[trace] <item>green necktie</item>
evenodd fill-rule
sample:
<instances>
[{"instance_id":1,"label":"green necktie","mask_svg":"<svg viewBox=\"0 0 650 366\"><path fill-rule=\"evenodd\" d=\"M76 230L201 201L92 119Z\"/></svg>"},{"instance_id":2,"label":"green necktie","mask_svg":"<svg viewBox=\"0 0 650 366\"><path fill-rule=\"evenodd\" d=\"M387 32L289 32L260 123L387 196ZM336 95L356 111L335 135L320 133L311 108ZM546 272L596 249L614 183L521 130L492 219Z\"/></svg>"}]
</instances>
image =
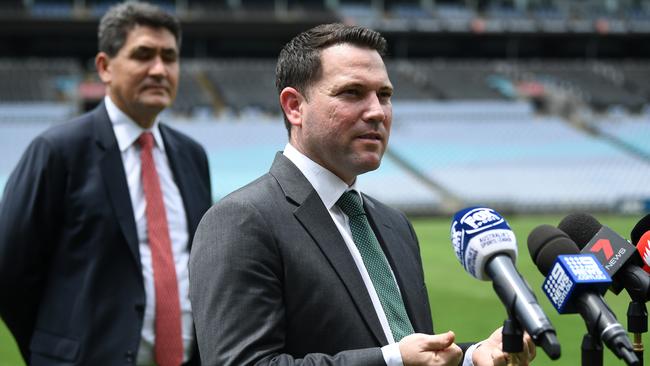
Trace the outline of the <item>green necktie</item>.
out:
<instances>
[{"instance_id":1,"label":"green necktie","mask_svg":"<svg viewBox=\"0 0 650 366\"><path fill-rule=\"evenodd\" d=\"M399 291L387 260L371 227L364 211L359 194L354 191L346 191L335 204L349 217L349 223L353 239L361 255L388 321L394 340L398 342L404 337L414 332Z\"/></svg>"}]
</instances>

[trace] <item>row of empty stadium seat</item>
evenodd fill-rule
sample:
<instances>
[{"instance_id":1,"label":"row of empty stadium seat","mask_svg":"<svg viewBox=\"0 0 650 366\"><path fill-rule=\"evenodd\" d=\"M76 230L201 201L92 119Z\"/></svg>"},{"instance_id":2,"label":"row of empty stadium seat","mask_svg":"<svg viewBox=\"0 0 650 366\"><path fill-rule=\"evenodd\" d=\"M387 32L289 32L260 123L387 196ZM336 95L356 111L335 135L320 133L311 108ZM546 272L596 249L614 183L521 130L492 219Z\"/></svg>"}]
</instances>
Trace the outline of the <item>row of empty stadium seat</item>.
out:
<instances>
[{"instance_id":1,"label":"row of empty stadium seat","mask_svg":"<svg viewBox=\"0 0 650 366\"><path fill-rule=\"evenodd\" d=\"M478 124L474 119L456 118L431 123L430 119L404 121L394 128L391 138L392 150L415 167L433 181L446 188L463 202L504 206L514 208L535 207L541 210L554 208L588 207L599 209L614 207L627 197L650 197L650 161L628 153L600 137L587 134L556 118L530 116L521 119L495 120ZM643 127L648 137L649 127Z\"/></svg>"},{"instance_id":2,"label":"row of empty stadium seat","mask_svg":"<svg viewBox=\"0 0 650 366\"><path fill-rule=\"evenodd\" d=\"M626 147L632 153L650 159L650 124L647 116L631 116L626 114L622 114L617 116L613 116L609 115L604 117L591 120L591 126L605 138L615 139L622 147Z\"/></svg>"},{"instance_id":3,"label":"row of empty stadium seat","mask_svg":"<svg viewBox=\"0 0 650 366\"><path fill-rule=\"evenodd\" d=\"M583 210L618 211L636 201L638 208L650 202L650 151L646 140L650 137L650 126L646 120L619 117L595 121L602 133L596 134L578 128L558 118L537 116L527 103L502 101L419 102L397 102L389 149L379 170L360 176L359 183L361 189L389 204L412 213L441 213L469 205L486 205L521 212ZM209 120L188 122L169 115L162 118L195 138L206 147L210 163L215 201L269 170L275 152L282 150L287 141L287 132L280 117L224 120L219 123ZM52 123L4 123L0 141L4 158L0 166L0 187L30 139ZM647 155L635 154L622 146L620 142L636 146Z\"/></svg>"},{"instance_id":4,"label":"row of empty stadium seat","mask_svg":"<svg viewBox=\"0 0 650 366\"><path fill-rule=\"evenodd\" d=\"M279 113L279 108L277 94L275 86L275 61L269 60L237 59L239 60L217 60L203 63L203 68L208 78L217 91L219 96L227 106L239 110L249 107L271 112Z\"/></svg>"},{"instance_id":5,"label":"row of empty stadium seat","mask_svg":"<svg viewBox=\"0 0 650 366\"><path fill-rule=\"evenodd\" d=\"M83 75L81 66L72 59L0 59L0 102L65 101L75 90Z\"/></svg>"},{"instance_id":6,"label":"row of empty stadium seat","mask_svg":"<svg viewBox=\"0 0 650 366\"><path fill-rule=\"evenodd\" d=\"M450 20L449 28L454 29L454 23L465 22L462 26L466 31L471 20L481 18L505 21L568 21L576 19L595 21L605 19L626 20L633 22L650 22L650 8L641 1L630 2L602 1L568 2L558 1L490 1L468 2L463 0L433 1L407 0L280 0L187 0L183 1L165 0L149 0L162 7L183 16L188 15L195 17L218 12L270 13L281 14L289 12L309 14L319 12L328 12L343 20L352 21L366 25L376 24L381 21L397 20L407 22L435 20L445 23ZM0 11L29 14L34 17L54 17L59 18L100 17L114 1L108 0L43 0L23 1L11 0L0 2Z\"/></svg>"},{"instance_id":7,"label":"row of empty stadium seat","mask_svg":"<svg viewBox=\"0 0 650 366\"><path fill-rule=\"evenodd\" d=\"M553 97L559 89L599 110L605 110L611 106L622 106L638 112L650 103L650 63L646 61L472 60L412 59L386 59L386 65L395 89L394 100L406 101L457 100L502 100ZM249 108L272 114L279 114L275 81L275 59L187 59L182 62L178 97L174 107L175 111L186 115L220 113L228 110L239 113ZM67 59L30 59L26 60L0 59L0 103L15 102L65 102L76 103L85 96L78 94L79 84L93 78L94 70L85 71L76 61ZM100 82L94 76L95 84Z\"/></svg>"}]
</instances>

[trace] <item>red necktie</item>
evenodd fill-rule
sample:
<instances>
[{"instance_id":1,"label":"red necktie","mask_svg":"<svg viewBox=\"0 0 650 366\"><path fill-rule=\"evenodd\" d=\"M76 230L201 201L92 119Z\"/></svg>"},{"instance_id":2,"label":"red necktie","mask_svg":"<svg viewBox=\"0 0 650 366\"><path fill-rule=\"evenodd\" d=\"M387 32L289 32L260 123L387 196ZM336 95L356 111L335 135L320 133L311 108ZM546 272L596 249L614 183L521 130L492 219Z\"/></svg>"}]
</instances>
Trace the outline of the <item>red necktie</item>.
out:
<instances>
[{"instance_id":1,"label":"red necktie","mask_svg":"<svg viewBox=\"0 0 650 366\"><path fill-rule=\"evenodd\" d=\"M160 366L178 366L182 363L183 351L183 344L181 334L181 321L177 279L172 251L168 225L159 178L152 155L154 140L152 133L144 132L138 139L141 149L142 177L146 206L147 229L152 260L155 290L155 335L154 354L155 362Z\"/></svg>"}]
</instances>

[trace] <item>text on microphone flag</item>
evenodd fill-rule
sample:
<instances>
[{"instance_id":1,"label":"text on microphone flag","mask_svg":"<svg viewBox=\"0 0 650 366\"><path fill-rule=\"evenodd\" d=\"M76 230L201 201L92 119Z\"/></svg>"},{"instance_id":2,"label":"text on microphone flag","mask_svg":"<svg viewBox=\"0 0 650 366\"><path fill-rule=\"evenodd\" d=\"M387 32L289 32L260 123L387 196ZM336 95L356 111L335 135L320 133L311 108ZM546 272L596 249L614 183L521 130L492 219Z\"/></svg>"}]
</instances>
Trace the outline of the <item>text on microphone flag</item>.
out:
<instances>
[{"instance_id":1,"label":"text on microphone flag","mask_svg":"<svg viewBox=\"0 0 650 366\"><path fill-rule=\"evenodd\" d=\"M580 288L589 285L589 289L597 289L602 295L606 290L611 282L611 278L600 263L593 254L575 254L571 255L562 255L558 256L556 261L542 285L542 289L553 305L559 313L573 313L577 312L572 303L568 301L574 291L580 291Z\"/></svg>"}]
</instances>

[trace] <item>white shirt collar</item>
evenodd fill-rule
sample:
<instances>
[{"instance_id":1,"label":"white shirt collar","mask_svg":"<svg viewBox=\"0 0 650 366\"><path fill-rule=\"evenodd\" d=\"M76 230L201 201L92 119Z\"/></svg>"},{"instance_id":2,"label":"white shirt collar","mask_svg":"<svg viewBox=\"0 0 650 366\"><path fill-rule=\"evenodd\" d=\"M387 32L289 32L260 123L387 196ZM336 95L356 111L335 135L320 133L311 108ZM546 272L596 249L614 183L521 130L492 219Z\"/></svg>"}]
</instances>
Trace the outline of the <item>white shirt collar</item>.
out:
<instances>
[{"instance_id":1,"label":"white shirt collar","mask_svg":"<svg viewBox=\"0 0 650 366\"><path fill-rule=\"evenodd\" d=\"M164 152L165 150L162 136L158 127L160 122L159 117L158 116L150 129L144 129L141 127L127 115L116 106L107 94L104 99L105 106L110 120L111 120L118 145L121 152L123 152L131 146L143 132L147 131L152 132L157 147Z\"/></svg>"},{"instance_id":2,"label":"white shirt collar","mask_svg":"<svg viewBox=\"0 0 650 366\"><path fill-rule=\"evenodd\" d=\"M294 163L307 179L317 192L325 206L329 211L333 207L344 192L348 190L355 190L360 193L357 187L356 181L350 186L333 173L315 162L303 154L289 143L287 143L284 149L283 153L288 159Z\"/></svg>"}]
</instances>

